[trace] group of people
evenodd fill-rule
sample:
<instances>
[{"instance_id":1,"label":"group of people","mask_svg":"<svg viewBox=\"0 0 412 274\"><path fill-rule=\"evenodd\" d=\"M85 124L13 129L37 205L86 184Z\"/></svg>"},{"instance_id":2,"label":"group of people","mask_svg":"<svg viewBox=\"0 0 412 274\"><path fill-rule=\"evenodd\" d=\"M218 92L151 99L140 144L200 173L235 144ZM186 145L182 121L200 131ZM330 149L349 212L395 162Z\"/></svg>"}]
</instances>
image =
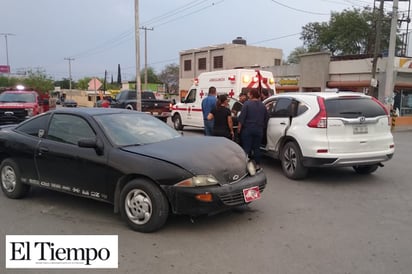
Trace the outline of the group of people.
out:
<instances>
[{"instance_id":1,"label":"group of people","mask_svg":"<svg viewBox=\"0 0 412 274\"><path fill-rule=\"evenodd\" d=\"M204 123L204 131L206 136L221 136L235 141L235 134L233 126L232 113L236 116L239 112L238 121L237 133L239 137L239 143L247 155L253 159L259 168L261 157L260 147L264 134L268 119L268 113L266 108L262 101L262 95L259 89L251 89L248 94L241 93L239 97L240 105L234 106L231 111L228 107L229 101L228 96L224 94L217 96L217 92L215 87L210 87L208 95L202 102L202 107Z\"/></svg>"}]
</instances>

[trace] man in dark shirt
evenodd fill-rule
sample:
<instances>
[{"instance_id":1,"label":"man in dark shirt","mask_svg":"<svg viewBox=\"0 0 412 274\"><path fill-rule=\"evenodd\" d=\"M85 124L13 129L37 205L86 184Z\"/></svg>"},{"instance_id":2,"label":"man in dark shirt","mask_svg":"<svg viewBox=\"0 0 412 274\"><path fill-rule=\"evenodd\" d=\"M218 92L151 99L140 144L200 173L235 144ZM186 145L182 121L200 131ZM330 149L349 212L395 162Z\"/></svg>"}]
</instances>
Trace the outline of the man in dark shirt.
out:
<instances>
[{"instance_id":1,"label":"man in dark shirt","mask_svg":"<svg viewBox=\"0 0 412 274\"><path fill-rule=\"evenodd\" d=\"M235 102L232 108L232 113L235 115L233 116L238 116L241 111L243 105L247 100L247 95L246 93L242 93L239 95L239 99L238 102Z\"/></svg>"},{"instance_id":2,"label":"man in dark shirt","mask_svg":"<svg viewBox=\"0 0 412 274\"><path fill-rule=\"evenodd\" d=\"M265 128L266 128L268 119L269 119L267 110L265 106L260 99L260 94L258 90L254 89L249 92L249 99L243 106L240 116L239 115L238 131L241 135L242 147L247 155L255 160L258 168L260 164L261 159L260 144L261 144Z\"/></svg>"}]
</instances>

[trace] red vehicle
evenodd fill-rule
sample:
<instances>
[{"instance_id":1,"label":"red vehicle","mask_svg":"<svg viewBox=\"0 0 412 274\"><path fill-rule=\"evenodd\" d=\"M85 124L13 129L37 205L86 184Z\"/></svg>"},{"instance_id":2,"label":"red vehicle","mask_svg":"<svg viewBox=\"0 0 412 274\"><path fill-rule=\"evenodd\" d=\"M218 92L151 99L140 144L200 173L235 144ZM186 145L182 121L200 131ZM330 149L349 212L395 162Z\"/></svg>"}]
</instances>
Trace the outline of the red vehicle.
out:
<instances>
[{"instance_id":1,"label":"red vehicle","mask_svg":"<svg viewBox=\"0 0 412 274\"><path fill-rule=\"evenodd\" d=\"M3 91L0 95L0 124L14 124L19 123L31 117L49 110L55 108L55 104L51 104L49 96L45 94L40 96L39 93L33 90L28 90L21 87L10 89Z\"/></svg>"}]
</instances>

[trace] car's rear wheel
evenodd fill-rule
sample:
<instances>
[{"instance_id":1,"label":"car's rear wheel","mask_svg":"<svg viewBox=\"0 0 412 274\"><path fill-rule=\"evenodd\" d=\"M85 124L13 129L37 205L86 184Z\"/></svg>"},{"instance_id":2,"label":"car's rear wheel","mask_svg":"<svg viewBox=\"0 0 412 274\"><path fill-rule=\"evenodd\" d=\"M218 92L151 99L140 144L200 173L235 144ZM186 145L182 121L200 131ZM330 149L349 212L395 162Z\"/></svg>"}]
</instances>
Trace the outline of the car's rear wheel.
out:
<instances>
[{"instance_id":1,"label":"car's rear wheel","mask_svg":"<svg viewBox=\"0 0 412 274\"><path fill-rule=\"evenodd\" d=\"M139 179L135 179L126 184L122 190L120 196L121 205L120 210L122 216L130 227L134 230L141 232L152 232L161 228L165 223L169 214L169 206L167 198L160 189L160 188L153 183L146 180Z\"/></svg>"},{"instance_id":2,"label":"car's rear wheel","mask_svg":"<svg viewBox=\"0 0 412 274\"><path fill-rule=\"evenodd\" d=\"M308 168L303 166L301 153L299 148L297 144L293 142L287 142L284 146L282 150L281 156L280 158L283 171L287 177L295 180L302 179L306 177L308 172Z\"/></svg>"},{"instance_id":3,"label":"car's rear wheel","mask_svg":"<svg viewBox=\"0 0 412 274\"><path fill-rule=\"evenodd\" d=\"M375 165L363 165L353 166L353 170L354 169L356 173L365 175L368 174L372 173L378 169L378 164L373 164Z\"/></svg>"},{"instance_id":4,"label":"car's rear wheel","mask_svg":"<svg viewBox=\"0 0 412 274\"><path fill-rule=\"evenodd\" d=\"M13 160L9 159L5 159L1 164L0 169L1 179L0 177L1 183L1 188L4 193L8 198L17 199L24 197L28 192L30 190L30 186L21 182L20 172L18 166Z\"/></svg>"},{"instance_id":5,"label":"car's rear wheel","mask_svg":"<svg viewBox=\"0 0 412 274\"><path fill-rule=\"evenodd\" d=\"M128 106L127 104L125 108L129 110L134 110L134 106L130 104L128 104Z\"/></svg>"},{"instance_id":6,"label":"car's rear wheel","mask_svg":"<svg viewBox=\"0 0 412 274\"><path fill-rule=\"evenodd\" d=\"M183 126L181 116L179 114L175 114L173 117L172 121L173 121L174 128L177 130L183 130Z\"/></svg>"}]
</instances>

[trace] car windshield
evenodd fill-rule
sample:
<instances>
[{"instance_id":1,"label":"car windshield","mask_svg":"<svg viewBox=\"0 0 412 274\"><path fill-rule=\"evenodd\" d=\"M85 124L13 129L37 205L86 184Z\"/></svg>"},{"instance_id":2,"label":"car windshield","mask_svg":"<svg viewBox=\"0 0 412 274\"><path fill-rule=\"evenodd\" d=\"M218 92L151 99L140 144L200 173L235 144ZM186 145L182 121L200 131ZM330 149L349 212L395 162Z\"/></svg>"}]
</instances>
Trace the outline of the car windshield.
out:
<instances>
[{"instance_id":1,"label":"car windshield","mask_svg":"<svg viewBox=\"0 0 412 274\"><path fill-rule=\"evenodd\" d=\"M0 102L21 102L26 103L31 102L35 102L35 95L30 93L3 93L1 94L0 95Z\"/></svg>"},{"instance_id":2,"label":"car windshield","mask_svg":"<svg viewBox=\"0 0 412 274\"><path fill-rule=\"evenodd\" d=\"M162 121L149 115L131 111L130 113L104 114L95 116L95 119L105 131L107 136L115 145L120 146L141 145L159 142L182 136L175 130Z\"/></svg>"}]
</instances>

